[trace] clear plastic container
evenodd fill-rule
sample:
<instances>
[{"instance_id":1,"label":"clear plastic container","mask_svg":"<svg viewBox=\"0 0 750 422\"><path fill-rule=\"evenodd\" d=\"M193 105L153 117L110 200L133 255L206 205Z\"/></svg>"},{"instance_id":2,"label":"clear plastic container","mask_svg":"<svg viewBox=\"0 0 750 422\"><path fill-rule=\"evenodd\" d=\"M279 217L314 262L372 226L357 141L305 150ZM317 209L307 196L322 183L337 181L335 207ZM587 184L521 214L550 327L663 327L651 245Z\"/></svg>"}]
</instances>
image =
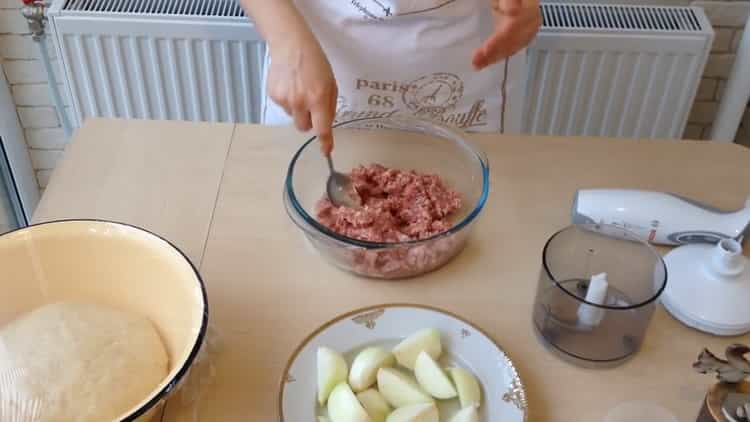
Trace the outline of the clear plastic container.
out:
<instances>
[{"instance_id":1,"label":"clear plastic container","mask_svg":"<svg viewBox=\"0 0 750 422\"><path fill-rule=\"evenodd\" d=\"M650 245L633 234L619 227L584 224L562 229L549 239L543 251L543 265L540 273L533 314L534 326L544 343L566 360L585 366L612 366L623 362L637 352L647 329L658 298L665 288L667 279L666 267L661 257ZM618 231L618 237L611 237L600 233L601 229Z\"/></svg>"},{"instance_id":2,"label":"clear plastic container","mask_svg":"<svg viewBox=\"0 0 750 422\"><path fill-rule=\"evenodd\" d=\"M427 239L392 243L369 242L352 238L333 232L315 219L316 204L324 195L329 171L316 136L307 141L292 158L287 175L284 192L284 201L288 214L316 250L326 259L342 269L373 278L393 279L417 276L439 268L460 252L466 243L470 230L485 205L489 190L489 167L485 154L465 140L460 131L428 121L409 118L394 117L355 120L341 123L334 128L335 148L333 158L338 171L346 173L357 166L377 163L389 168L435 174L441 177L449 187L458 191L463 199L463 206L452 218L452 228Z\"/></svg>"}]
</instances>

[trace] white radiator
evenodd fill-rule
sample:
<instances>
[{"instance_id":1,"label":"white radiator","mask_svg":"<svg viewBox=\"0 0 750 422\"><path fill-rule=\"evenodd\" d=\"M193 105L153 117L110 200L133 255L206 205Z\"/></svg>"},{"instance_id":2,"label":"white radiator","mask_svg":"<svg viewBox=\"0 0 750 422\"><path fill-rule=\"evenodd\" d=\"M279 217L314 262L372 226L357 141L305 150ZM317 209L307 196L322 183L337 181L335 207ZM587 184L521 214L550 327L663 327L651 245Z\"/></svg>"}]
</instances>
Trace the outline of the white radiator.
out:
<instances>
[{"instance_id":1,"label":"white radiator","mask_svg":"<svg viewBox=\"0 0 750 422\"><path fill-rule=\"evenodd\" d=\"M235 0L55 0L49 14L59 54L64 66L64 83L70 95L76 126L89 116L236 122L257 122L259 118L263 59L265 46ZM538 38L529 49L529 68L524 109L524 132L542 134L587 135L653 138L678 138L682 133L712 41L713 32L703 12L697 8L625 6L547 3L542 5L544 24Z\"/></svg>"},{"instance_id":2,"label":"white radiator","mask_svg":"<svg viewBox=\"0 0 750 422\"><path fill-rule=\"evenodd\" d=\"M682 135L713 41L713 29L700 8L547 3L542 6L544 23L542 31L528 50L529 65L523 121L523 132L537 134L604 136L636 138L679 139Z\"/></svg>"},{"instance_id":3,"label":"white radiator","mask_svg":"<svg viewBox=\"0 0 750 422\"><path fill-rule=\"evenodd\" d=\"M260 117L261 78L265 45L234 0L56 0L50 9L49 15L64 70L64 83L70 95L74 115L72 121L78 127L87 116L106 117L235 122L257 122Z\"/></svg>"}]
</instances>

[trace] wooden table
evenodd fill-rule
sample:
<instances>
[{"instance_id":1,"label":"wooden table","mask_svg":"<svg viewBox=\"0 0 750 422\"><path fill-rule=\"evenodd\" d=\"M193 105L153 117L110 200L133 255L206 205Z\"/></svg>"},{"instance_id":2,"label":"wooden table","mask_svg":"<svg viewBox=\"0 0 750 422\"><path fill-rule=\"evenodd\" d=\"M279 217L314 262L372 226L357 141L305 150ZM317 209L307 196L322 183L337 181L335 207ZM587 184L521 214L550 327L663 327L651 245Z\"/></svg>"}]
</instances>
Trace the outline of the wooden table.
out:
<instances>
[{"instance_id":1,"label":"wooden table","mask_svg":"<svg viewBox=\"0 0 750 422\"><path fill-rule=\"evenodd\" d=\"M639 355L622 366L607 370L586 370L562 362L537 342L531 327L531 308L539 270L542 245L550 234L569 223L570 200L576 188L623 187L671 191L726 208L738 208L750 194L750 150L736 145L699 142L661 142L478 135L471 137L487 152L492 166L491 197L466 250L448 266L425 277L403 282L379 282L361 279L332 268L309 252L281 206L281 189L286 166L302 137L291 129L241 125L105 120L89 120L77 134L58 166L35 215L35 222L66 218L99 218L128 222L156 232L176 242L199 267L207 283L211 324L221 336L222 350L213 358L217 375L196 406L184 406L178 398L169 401L163 421L277 421L277 393L282 371L292 350L313 329L338 314L363 306L392 302L426 303L460 314L488 332L516 362L527 388L531 421L599 422L610 408L624 401L649 400L667 407L683 421L694 421L711 378L693 373L690 365L705 345L720 353L730 341L750 341L750 337L731 340L713 337L685 328L659 306Z\"/></svg>"}]
</instances>

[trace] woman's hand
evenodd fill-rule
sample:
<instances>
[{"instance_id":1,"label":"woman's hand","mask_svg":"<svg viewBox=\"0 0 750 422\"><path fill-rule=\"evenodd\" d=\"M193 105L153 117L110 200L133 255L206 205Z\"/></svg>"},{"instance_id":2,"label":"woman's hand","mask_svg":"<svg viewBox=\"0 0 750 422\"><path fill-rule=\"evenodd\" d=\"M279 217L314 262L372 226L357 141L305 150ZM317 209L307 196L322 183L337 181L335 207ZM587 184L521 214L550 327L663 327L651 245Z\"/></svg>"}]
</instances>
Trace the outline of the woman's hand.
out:
<instances>
[{"instance_id":1,"label":"woman's hand","mask_svg":"<svg viewBox=\"0 0 750 422\"><path fill-rule=\"evenodd\" d=\"M495 31L483 45L475 51L472 61L475 69L479 70L511 56L528 45L535 37L542 23L539 0L490 0L495 21Z\"/></svg>"},{"instance_id":2,"label":"woman's hand","mask_svg":"<svg viewBox=\"0 0 750 422\"><path fill-rule=\"evenodd\" d=\"M336 110L337 88L332 69L320 45L304 19L300 14L292 0L239 0L242 5L268 43L271 55L271 62L267 82L268 95L293 118L297 128L302 131L313 129L320 139L324 154L329 155L333 147L332 126Z\"/></svg>"},{"instance_id":3,"label":"woman's hand","mask_svg":"<svg viewBox=\"0 0 750 422\"><path fill-rule=\"evenodd\" d=\"M336 109L337 86L331 66L318 42L310 31L302 28L299 35L287 38L271 46L271 65L268 73L267 86L269 96L287 112L294 120L296 128L301 131L313 129L319 137L324 154L330 154L333 148L332 127Z\"/></svg>"}]
</instances>

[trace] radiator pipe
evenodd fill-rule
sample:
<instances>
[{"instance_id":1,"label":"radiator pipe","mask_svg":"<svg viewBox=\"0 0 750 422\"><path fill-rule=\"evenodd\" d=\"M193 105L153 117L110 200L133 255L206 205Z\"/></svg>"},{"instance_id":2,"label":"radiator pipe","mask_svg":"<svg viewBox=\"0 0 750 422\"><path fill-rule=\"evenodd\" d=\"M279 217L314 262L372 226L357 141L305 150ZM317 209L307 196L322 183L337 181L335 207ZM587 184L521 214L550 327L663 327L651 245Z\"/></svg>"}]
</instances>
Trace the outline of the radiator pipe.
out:
<instances>
[{"instance_id":1,"label":"radiator pipe","mask_svg":"<svg viewBox=\"0 0 750 422\"><path fill-rule=\"evenodd\" d=\"M55 106L66 140L70 139L72 135L72 127L68 118L59 88L56 81L49 54L45 41L47 36L45 31L47 20L46 13L46 4L42 1L30 1L24 0L24 5L21 10L22 14L26 19L34 41L38 46L40 57L47 75L50 94Z\"/></svg>"},{"instance_id":2,"label":"radiator pipe","mask_svg":"<svg viewBox=\"0 0 750 422\"><path fill-rule=\"evenodd\" d=\"M734 64L720 103L717 117L713 124L710 139L722 142L734 142L741 121L750 100L750 16L746 23L744 33L739 45Z\"/></svg>"}]
</instances>

